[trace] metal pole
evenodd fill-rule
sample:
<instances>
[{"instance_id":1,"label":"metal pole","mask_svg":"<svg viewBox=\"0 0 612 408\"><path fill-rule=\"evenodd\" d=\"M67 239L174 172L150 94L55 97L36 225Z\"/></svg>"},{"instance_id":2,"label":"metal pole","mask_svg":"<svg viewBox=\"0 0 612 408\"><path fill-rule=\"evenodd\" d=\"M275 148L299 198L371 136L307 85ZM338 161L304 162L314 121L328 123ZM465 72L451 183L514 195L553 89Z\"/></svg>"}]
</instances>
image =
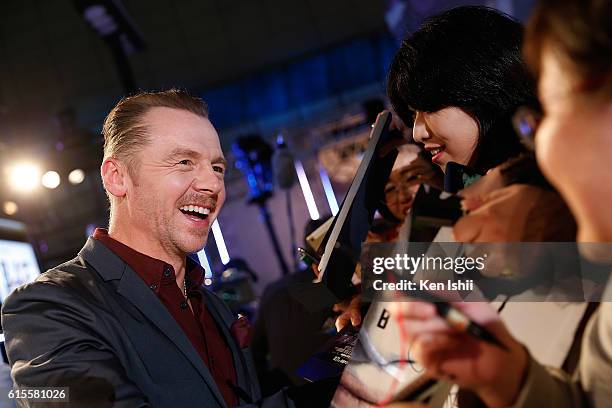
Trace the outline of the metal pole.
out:
<instances>
[{"instance_id":1,"label":"metal pole","mask_svg":"<svg viewBox=\"0 0 612 408\"><path fill-rule=\"evenodd\" d=\"M287 275L289 271L288 267L284 258L282 252L277 236L271 221L270 214L264 201L257 203L260 210L260 214L263 221L265 225L273 245L274 250L276 254L277 259L283 275Z\"/></svg>"}]
</instances>

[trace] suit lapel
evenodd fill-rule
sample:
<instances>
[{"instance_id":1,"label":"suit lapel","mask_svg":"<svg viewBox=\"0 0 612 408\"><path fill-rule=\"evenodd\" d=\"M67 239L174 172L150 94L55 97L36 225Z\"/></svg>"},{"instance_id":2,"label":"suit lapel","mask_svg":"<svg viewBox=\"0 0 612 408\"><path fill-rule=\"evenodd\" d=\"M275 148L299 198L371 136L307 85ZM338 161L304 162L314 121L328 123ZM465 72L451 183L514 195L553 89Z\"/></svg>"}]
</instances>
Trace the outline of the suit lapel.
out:
<instances>
[{"instance_id":1,"label":"suit lapel","mask_svg":"<svg viewBox=\"0 0 612 408\"><path fill-rule=\"evenodd\" d=\"M116 288L117 292L125 298L165 335L170 339L202 376L221 406L227 406L210 372L184 332L166 308L133 270L104 245L90 237L80 254L105 280L120 280Z\"/></svg>"}]
</instances>

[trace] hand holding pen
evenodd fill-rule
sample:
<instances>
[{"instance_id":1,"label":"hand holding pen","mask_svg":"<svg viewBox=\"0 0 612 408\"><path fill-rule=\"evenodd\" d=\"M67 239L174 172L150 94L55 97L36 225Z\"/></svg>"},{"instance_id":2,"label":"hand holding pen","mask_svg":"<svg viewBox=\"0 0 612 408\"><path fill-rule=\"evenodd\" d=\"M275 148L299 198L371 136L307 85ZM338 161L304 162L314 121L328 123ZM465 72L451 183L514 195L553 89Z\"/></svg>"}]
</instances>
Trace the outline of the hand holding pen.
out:
<instances>
[{"instance_id":1,"label":"hand holding pen","mask_svg":"<svg viewBox=\"0 0 612 408\"><path fill-rule=\"evenodd\" d=\"M404 339L411 344L412 356L422 366L426 368L427 374L434 378L451 381L478 394L487 406L509 406L514 402L527 371L529 357L525 348L512 337L493 309L486 303L477 302L465 303L435 303L419 301L403 301L394 303L391 312L392 316L398 316L404 335Z\"/></svg>"}]
</instances>

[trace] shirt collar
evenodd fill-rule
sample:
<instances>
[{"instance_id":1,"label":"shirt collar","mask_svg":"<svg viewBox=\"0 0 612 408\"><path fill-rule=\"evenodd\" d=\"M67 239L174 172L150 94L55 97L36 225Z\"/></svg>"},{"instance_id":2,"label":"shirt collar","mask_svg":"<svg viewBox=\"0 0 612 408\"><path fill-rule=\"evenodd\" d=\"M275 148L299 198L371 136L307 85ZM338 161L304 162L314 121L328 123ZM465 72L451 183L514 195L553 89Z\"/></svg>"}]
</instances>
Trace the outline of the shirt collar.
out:
<instances>
[{"instance_id":1,"label":"shirt collar","mask_svg":"<svg viewBox=\"0 0 612 408\"><path fill-rule=\"evenodd\" d=\"M130 247L110 237L107 230L100 228L96 228L92 237L101 242L117 255L139 275L147 285L158 290L163 280L170 280L175 281L175 271L171 265L163 261L149 256L137 251ZM196 288L203 284L205 273L204 269L194 260L188 256L186 258L186 282L188 290Z\"/></svg>"}]
</instances>

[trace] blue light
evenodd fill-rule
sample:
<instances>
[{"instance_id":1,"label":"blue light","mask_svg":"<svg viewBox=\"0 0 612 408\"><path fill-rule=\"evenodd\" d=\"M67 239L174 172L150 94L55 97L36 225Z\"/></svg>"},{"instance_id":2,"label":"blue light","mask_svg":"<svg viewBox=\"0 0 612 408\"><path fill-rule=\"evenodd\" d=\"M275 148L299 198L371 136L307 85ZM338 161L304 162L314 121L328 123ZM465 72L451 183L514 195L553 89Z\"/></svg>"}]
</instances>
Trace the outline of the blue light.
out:
<instances>
[{"instance_id":1,"label":"blue light","mask_svg":"<svg viewBox=\"0 0 612 408\"><path fill-rule=\"evenodd\" d=\"M218 220L215 220L212 226L212 230L222 263L225 265L230 261L230 257L219 225Z\"/></svg>"},{"instance_id":2,"label":"blue light","mask_svg":"<svg viewBox=\"0 0 612 408\"><path fill-rule=\"evenodd\" d=\"M208 257L206 253L205 248L204 248L198 252L197 255L199 259L200 263L200 265L204 268L205 272L205 279L212 279L213 273L212 275L212 271Z\"/></svg>"},{"instance_id":3,"label":"blue light","mask_svg":"<svg viewBox=\"0 0 612 408\"><path fill-rule=\"evenodd\" d=\"M307 206L310 216L311 220L318 220L320 217L308 180L303 166L300 160L295 160L294 164L298 178L300 186L304 195Z\"/></svg>"},{"instance_id":4,"label":"blue light","mask_svg":"<svg viewBox=\"0 0 612 408\"><path fill-rule=\"evenodd\" d=\"M334 216L338 213L339 209L338 203L330 180L328 174L324 168L321 165L319 168L319 173L322 183L326 196L332 215Z\"/></svg>"}]
</instances>

